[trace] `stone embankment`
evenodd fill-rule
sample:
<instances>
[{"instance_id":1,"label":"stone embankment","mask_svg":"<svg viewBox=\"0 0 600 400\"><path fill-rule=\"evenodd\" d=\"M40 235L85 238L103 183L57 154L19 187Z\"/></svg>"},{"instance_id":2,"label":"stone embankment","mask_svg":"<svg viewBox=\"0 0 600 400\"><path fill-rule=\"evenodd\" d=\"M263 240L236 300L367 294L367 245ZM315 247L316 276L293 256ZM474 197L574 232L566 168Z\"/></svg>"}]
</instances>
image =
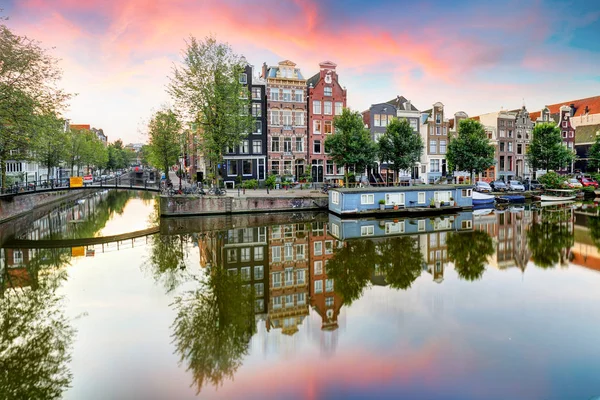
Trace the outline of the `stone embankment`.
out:
<instances>
[{"instance_id":1,"label":"stone embankment","mask_svg":"<svg viewBox=\"0 0 600 400\"><path fill-rule=\"evenodd\" d=\"M98 189L90 189L91 190L68 191L70 190L25 194L17 196L3 196L0 200L0 223L5 222L12 219L26 214L37 208L57 203L69 199L76 199L84 197Z\"/></svg>"}]
</instances>

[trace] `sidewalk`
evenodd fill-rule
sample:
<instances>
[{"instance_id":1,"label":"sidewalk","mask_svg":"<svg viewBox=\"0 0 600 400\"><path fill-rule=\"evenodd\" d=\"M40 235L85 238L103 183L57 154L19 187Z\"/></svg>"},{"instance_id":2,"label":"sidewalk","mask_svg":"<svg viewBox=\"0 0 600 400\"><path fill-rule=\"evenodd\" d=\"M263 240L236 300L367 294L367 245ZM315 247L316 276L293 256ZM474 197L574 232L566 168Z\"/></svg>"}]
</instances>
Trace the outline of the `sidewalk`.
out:
<instances>
[{"instance_id":1,"label":"sidewalk","mask_svg":"<svg viewBox=\"0 0 600 400\"><path fill-rule=\"evenodd\" d=\"M179 178L176 173L175 171L169 171L169 178L173 184L173 188L178 189L179 187ZM185 179L181 179L182 188L184 188L192 185L186 182Z\"/></svg>"},{"instance_id":2,"label":"sidewalk","mask_svg":"<svg viewBox=\"0 0 600 400\"><path fill-rule=\"evenodd\" d=\"M227 189L227 196L234 197L257 197L263 198L272 197L288 197L292 198L297 197L310 197L321 198L328 197L328 195L323 193L318 189L287 189L289 190L281 189L270 189L268 193L266 189L246 189L244 194L243 188L238 191L237 187L236 189Z\"/></svg>"}]
</instances>

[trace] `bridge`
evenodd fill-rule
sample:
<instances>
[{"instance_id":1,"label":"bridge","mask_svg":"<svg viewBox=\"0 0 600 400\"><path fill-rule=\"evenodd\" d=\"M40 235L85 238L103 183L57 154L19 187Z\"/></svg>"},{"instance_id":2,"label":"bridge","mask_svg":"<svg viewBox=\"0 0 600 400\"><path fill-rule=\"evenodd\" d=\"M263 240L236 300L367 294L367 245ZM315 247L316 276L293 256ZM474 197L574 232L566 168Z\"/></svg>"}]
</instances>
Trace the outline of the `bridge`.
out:
<instances>
[{"instance_id":1,"label":"bridge","mask_svg":"<svg viewBox=\"0 0 600 400\"><path fill-rule=\"evenodd\" d=\"M79 187L71 187L67 184L50 185L50 188L46 185L29 185L16 188L4 189L0 195L0 199L3 198L9 199L18 196L36 193L44 193L60 191L99 189L109 189L138 190L160 193L160 188L158 183L152 183L134 184L133 179L126 183L121 180L114 180L114 182L100 182L89 184L85 184Z\"/></svg>"},{"instance_id":2,"label":"bridge","mask_svg":"<svg viewBox=\"0 0 600 400\"><path fill-rule=\"evenodd\" d=\"M89 238L71 239L47 240L36 240L10 239L2 245L4 248L25 249L58 248L62 248L85 247L103 245L114 243L118 246L123 242L129 242L134 243L136 239L147 237L159 233L160 228L157 226L142 230L116 235Z\"/></svg>"}]
</instances>

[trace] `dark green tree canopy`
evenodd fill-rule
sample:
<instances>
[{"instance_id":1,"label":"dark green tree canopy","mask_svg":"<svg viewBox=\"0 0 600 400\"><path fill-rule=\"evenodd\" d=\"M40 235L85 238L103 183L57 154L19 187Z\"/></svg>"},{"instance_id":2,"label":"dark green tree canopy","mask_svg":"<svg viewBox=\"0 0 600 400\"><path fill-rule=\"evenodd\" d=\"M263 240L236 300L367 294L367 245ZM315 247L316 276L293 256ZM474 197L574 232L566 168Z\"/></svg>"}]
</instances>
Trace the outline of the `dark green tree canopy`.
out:
<instances>
[{"instance_id":1,"label":"dark green tree canopy","mask_svg":"<svg viewBox=\"0 0 600 400\"><path fill-rule=\"evenodd\" d=\"M449 259L454 262L454 267L460 278L471 281L477 280L481 278L485 269L485 263L488 257L494 253L494 249L492 239L486 232L480 231L471 231L473 232L453 233L448 236L447 242Z\"/></svg>"},{"instance_id":2,"label":"dark green tree canopy","mask_svg":"<svg viewBox=\"0 0 600 400\"><path fill-rule=\"evenodd\" d=\"M156 112L152 118L148 126L149 142L147 150L149 150L147 158L151 165L163 171L168 174L169 168L177 162L181 153L181 146L182 126L176 114L170 109L164 109Z\"/></svg>"},{"instance_id":3,"label":"dark green tree canopy","mask_svg":"<svg viewBox=\"0 0 600 400\"><path fill-rule=\"evenodd\" d=\"M590 148L587 154L588 159L587 162L587 167L590 169L594 169L598 170L600 167L600 135L597 135L594 144Z\"/></svg>"},{"instance_id":4,"label":"dark green tree canopy","mask_svg":"<svg viewBox=\"0 0 600 400\"><path fill-rule=\"evenodd\" d=\"M573 151L568 149L562 142L561 133L559 128L554 122L548 123L545 122L536 124L532 133L532 140L527 151L527 160L530 166L535 170L555 170L565 167L575 160L575 155Z\"/></svg>"},{"instance_id":5,"label":"dark green tree canopy","mask_svg":"<svg viewBox=\"0 0 600 400\"><path fill-rule=\"evenodd\" d=\"M408 121L404 118L400 120L394 118L388 126L384 135L379 139L378 146L379 159L383 162L387 161L393 163L392 167L397 175L400 170L409 170L418 162L422 154L424 146L420 135L414 132Z\"/></svg>"},{"instance_id":6,"label":"dark green tree canopy","mask_svg":"<svg viewBox=\"0 0 600 400\"><path fill-rule=\"evenodd\" d=\"M489 168L495 164L495 148L490 142L485 132L483 125L478 121L468 119L460 121L458 129L458 136L450 141L447 152L446 157L450 166L450 170L467 171L472 174L482 172Z\"/></svg>"}]
</instances>

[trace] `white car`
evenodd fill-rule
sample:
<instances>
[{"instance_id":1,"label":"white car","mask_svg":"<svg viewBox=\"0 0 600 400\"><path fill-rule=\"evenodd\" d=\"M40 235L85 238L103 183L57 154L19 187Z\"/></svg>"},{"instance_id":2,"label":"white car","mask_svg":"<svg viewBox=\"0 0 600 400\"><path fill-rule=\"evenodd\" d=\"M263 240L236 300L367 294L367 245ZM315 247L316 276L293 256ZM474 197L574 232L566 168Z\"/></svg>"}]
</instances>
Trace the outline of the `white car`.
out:
<instances>
[{"instance_id":1,"label":"white car","mask_svg":"<svg viewBox=\"0 0 600 400\"><path fill-rule=\"evenodd\" d=\"M570 188L582 188L583 186L577 179L573 178L571 178L564 182L564 185L569 187Z\"/></svg>"}]
</instances>

